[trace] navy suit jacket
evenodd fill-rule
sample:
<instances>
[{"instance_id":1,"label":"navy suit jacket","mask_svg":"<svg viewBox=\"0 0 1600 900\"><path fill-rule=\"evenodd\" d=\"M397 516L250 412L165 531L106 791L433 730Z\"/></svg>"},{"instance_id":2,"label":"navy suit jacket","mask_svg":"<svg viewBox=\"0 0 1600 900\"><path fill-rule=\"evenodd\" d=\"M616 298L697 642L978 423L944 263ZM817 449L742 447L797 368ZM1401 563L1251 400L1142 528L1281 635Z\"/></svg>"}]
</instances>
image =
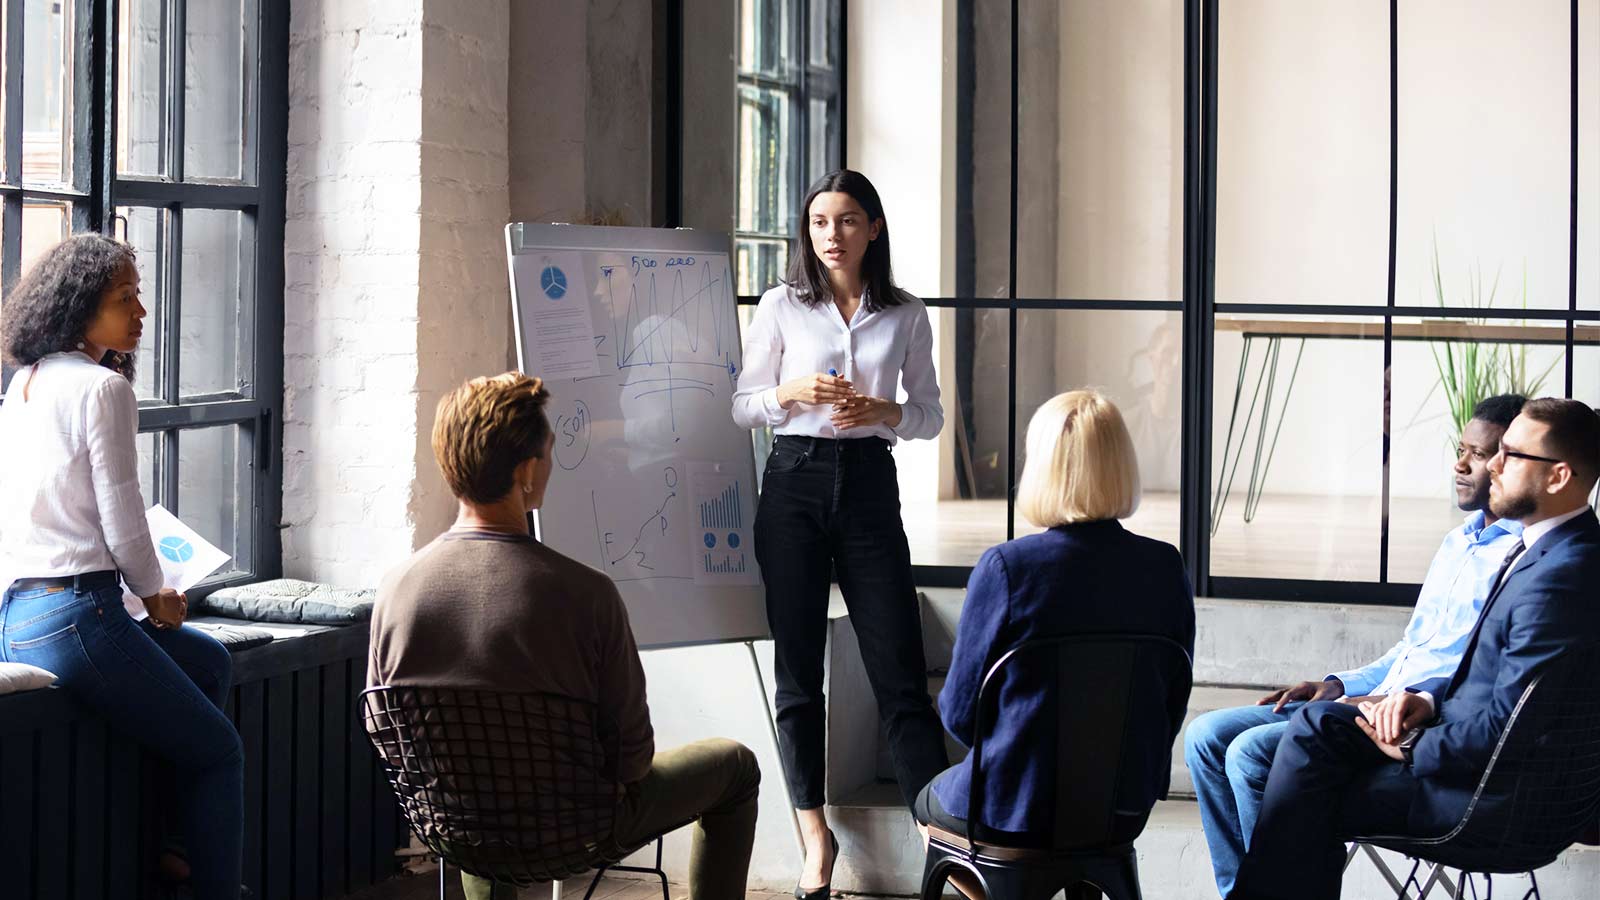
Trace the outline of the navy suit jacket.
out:
<instances>
[{"instance_id":1,"label":"navy suit jacket","mask_svg":"<svg viewBox=\"0 0 1600 900\"><path fill-rule=\"evenodd\" d=\"M1568 650L1600 640L1600 525L1593 510L1587 510L1541 537L1506 574L1487 600L1457 671L1450 677L1432 679L1411 688L1434 694L1437 717L1415 744L1413 770L1420 777L1474 783L1485 770L1505 724L1526 687Z\"/></svg>"},{"instance_id":2,"label":"navy suit jacket","mask_svg":"<svg viewBox=\"0 0 1600 900\"><path fill-rule=\"evenodd\" d=\"M1125 632L1171 637L1192 655L1195 632L1193 596L1179 553L1171 545L1128 532L1114 520L1065 525L999 545L986 551L971 574L949 674L938 701L947 730L969 749L973 743L978 692L987 669L1006 651L1027 640L1068 635ZM980 821L990 828L1013 832L1046 833L1053 827L1057 721L1056 680L1025 665L1009 664L1001 677L998 713L984 736L985 803ZM1155 707L1130 717L1130 749L1139 756L1127 766L1116 796L1118 808L1144 811L1167 791L1172 736L1183 720L1187 696L1147 696L1134 694ZM936 780L933 787L946 812L968 819L971 753ZM1084 740L1095 739L1094 722L1083 723Z\"/></svg>"}]
</instances>

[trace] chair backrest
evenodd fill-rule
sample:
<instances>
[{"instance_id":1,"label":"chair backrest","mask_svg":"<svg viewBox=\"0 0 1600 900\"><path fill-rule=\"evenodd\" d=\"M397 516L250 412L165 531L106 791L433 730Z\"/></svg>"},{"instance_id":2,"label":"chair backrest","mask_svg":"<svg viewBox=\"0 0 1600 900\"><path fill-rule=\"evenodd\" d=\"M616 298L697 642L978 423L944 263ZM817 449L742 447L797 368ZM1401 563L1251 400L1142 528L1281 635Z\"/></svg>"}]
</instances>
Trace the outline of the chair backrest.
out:
<instances>
[{"instance_id":1,"label":"chair backrest","mask_svg":"<svg viewBox=\"0 0 1600 900\"><path fill-rule=\"evenodd\" d=\"M979 820L986 788L982 741L995 717L1006 715L997 705L1002 682L1013 675L1044 680L1054 690L1057 757L1052 845L1060 849L1105 847L1111 845L1118 822L1118 798L1126 778L1164 786L1170 773L1170 755L1191 689L1192 661L1186 649L1169 637L1141 634L1113 633L1042 638L1025 642L1007 651L989 667L979 691L969 800L968 839L984 840L984 829ZM1161 735L1159 743L1132 739L1138 732ZM1131 727L1138 720L1145 728Z\"/></svg>"},{"instance_id":2,"label":"chair backrest","mask_svg":"<svg viewBox=\"0 0 1600 900\"><path fill-rule=\"evenodd\" d=\"M1600 821L1600 643L1569 650L1526 688L1510 716L1466 812L1456 827L1434 843L1447 844L1453 857L1477 853L1500 871L1530 871L1547 864Z\"/></svg>"},{"instance_id":3,"label":"chair backrest","mask_svg":"<svg viewBox=\"0 0 1600 900\"><path fill-rule=\"evenodd\" d=\"M382 760L412 830L425 845L469 873L521 886L575 875L610 857L615 850L612 835L620 789L607 770L608 756L595 704L558 695L431 687L380 686L362 692L364 725Z\"/></svg>"}]
</instances>

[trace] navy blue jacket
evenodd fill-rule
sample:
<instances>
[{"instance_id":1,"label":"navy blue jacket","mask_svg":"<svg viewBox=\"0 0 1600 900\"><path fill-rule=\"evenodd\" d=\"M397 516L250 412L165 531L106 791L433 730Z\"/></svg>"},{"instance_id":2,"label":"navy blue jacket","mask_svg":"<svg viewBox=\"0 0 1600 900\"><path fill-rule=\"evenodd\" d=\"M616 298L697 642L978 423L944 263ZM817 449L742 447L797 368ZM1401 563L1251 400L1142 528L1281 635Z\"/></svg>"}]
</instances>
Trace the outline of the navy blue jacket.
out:
<instances>
[{"instance_id":1,"label":"navy blue jacket","mask_svg":"<svg viewBox=\"0 0 1600 900\"><path fill-rule=\"evenodd\" d=\"M1179 553L1171 545L1128 532L1113 520L1065 525L995 546L983 554L970 578L948 678L938 700L945 728L969 749L973 743L977 695L988 667L1010 648L1031 639L1082 634L1126 632L1171 637L1192 655L1195 632L1193 596ZM1029 669L1012 664L1003 673L998 714L984 738L985 797L980 822L1001 831L1047 833L1054 823L1057 707L1053 677L1029 678ZM1145 810L1167 792L1172 735L1182 721L1187 697L1150 696L1153 714L1131 716L1130 746L1137 755L1118 788L1117 808ZM971 753L935 781L934 790L946 812L968 819ZM1085 723L1084 739L1094 740L1093 723Z\"/></svg>"},{"instance_id":2,"label":"navy blue jacket","mask_svg":"<svg viewBox=\"0 0 1600 900\"><path fill-rule=\"evenodd\" d=\"M1486 767L1507 720L1527 685L1573 647L1600 641L1600 523L1590 509L1542 536L1517 562L1490 595L1471 636L1463 660L1453 676L1433 679L1410 688L1433 693L1438 718L1415 743L1413 768L1416 775L1448 782L1475 783Z\"/></svg>"}]
</instances>

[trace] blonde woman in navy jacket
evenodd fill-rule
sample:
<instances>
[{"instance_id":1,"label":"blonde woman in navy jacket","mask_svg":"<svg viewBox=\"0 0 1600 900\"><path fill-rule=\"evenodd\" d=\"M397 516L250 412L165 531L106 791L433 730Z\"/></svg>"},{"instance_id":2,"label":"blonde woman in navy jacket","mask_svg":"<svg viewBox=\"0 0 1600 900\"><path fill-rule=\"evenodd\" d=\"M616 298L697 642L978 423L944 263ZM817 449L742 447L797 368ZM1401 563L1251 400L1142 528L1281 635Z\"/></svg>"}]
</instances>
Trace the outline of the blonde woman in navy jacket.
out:
<instances>
[{"instance_id":1,"label":"blonde woman in navy jacket","mask_svg":"<svg viewBox=\"0 0 1600 900\"><path fill-rule=\"evenodd\" d=\"M1025 467L1018 486L1017 512L1047 531L1006 542L986 551L971 574L948 678L938 699L947 730L969 749L974 740L977 694L987 668L1009 649L1032 639L1096 633L1140 633L1170 637L1192 654L1195 629L1193 596L1179 553L1171 545L1126 531L1117 520L1131 515L1139 502L1140 482L1132 440L1115 405L1095 391L1073 391L1053 397L1034 414L1027 431ZM940 774L918 797L914 809L920 822L962 832L973 814L1001 840L1016 846L1049 846L1054 815L1057 717L1054 680L1031 681L1027 669L1013 666L1002 677L999 708L983 738L986 787L983 810L969 810L970 756ZM1117 824L1118 836L1129 841L1141 831L1151 805L1166 793L1172 734L1183 719L1187 697L1139 697L1139 703L1166 705L1165 716L1134 716L1123 782L1117 786L1117 809L1134 811ZM1095 740L1094 723L1083 723L1084 740Z\"/></svg>"}]
</instances>

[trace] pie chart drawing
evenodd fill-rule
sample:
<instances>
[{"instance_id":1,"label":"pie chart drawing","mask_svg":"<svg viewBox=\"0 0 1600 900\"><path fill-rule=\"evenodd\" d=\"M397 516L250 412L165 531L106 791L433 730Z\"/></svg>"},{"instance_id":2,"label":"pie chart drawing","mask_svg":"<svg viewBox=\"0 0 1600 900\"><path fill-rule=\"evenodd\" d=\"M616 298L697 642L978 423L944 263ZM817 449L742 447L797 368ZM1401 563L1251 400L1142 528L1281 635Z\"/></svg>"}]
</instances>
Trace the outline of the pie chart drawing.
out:
<instances>
[{"instance_id":1,"label":"pie chart drawing","mask_svg":"<svg viewBox=\"0 0 1600 900\"><path fill-rule=\"evenodd\" d=\"M160 540L158 547L160 554L170 561L177 563L185 563L192 559L194 552L193 544L178 536L168 536Z\"/></svg>"},{"instance_id":2,"label":"pie chart drawing","mask_svg":"<svg viewBox=\"0 0 1600 900\"><path fill-rule=\"evenodd\" d=\"M554 265L546 265L540 273L540 285L543 292L552 300L558 300L565 296L568 286L566 274L558 267Z\"/></svg>"}]
</instances>

